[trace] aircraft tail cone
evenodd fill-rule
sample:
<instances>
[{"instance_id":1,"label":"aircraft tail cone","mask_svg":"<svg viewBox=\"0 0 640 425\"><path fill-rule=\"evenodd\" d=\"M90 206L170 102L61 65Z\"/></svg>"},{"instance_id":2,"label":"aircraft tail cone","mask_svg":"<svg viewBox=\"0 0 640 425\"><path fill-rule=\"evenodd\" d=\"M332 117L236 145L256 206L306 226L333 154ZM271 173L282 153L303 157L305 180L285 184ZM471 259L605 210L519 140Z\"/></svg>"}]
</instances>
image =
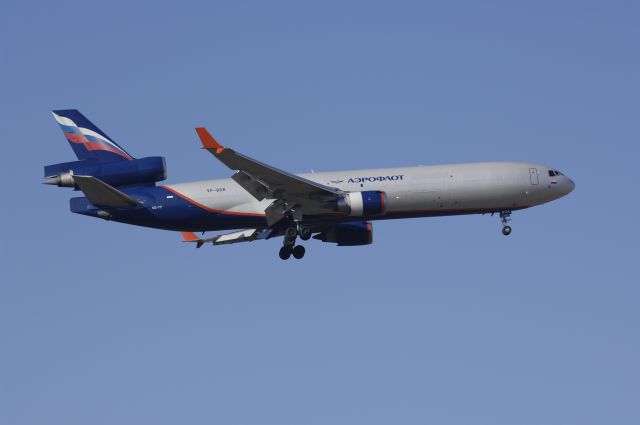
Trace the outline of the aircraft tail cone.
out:
<instances>
[{"instance_id":1,"label":"aircraft tail cone","mask_svg":"<svg viewBox=\"0 0 640 425\"><path fill-rule=\"evenodd\" d=\"M46 177L42 183L45 184L49 185L53 185L60 186L61 182L61 178L59 175L57 176Z\"/></svg>"}]
</instances>

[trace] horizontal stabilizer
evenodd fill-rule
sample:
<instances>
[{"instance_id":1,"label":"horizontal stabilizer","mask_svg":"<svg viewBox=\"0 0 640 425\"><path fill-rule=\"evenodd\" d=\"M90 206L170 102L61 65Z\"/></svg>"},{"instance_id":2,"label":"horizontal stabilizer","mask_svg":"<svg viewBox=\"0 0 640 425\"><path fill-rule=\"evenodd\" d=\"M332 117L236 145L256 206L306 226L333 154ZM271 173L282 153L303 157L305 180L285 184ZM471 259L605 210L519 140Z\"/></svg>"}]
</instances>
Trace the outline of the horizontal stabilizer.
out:
<instances>
[{"instance_id":1,"label":"horizontal stabilizer","mask_svg":"<svg viewBox=\"0 0 640 425\"><path fill-rule=\"evenodd\" d=\"M141 203L115 188L95 177L87 176L74 175L73 179L76 184L83 192L89 201L94 205L99 207L120 208L130 208L138 206Z\"/></svg>"},{"instance_id":2,"label":"horizontal stabilizer","mask_svg":"<svg viewBox=\"0 0 640 425\"><path fill-rule=\"evenodd\" d=\"M191 232L181 232L181 233L183 237L183 242L194 242L196 243L196 247L199 248L203 245L204 241L195 234Z\"/></svg>"}]
</instances>

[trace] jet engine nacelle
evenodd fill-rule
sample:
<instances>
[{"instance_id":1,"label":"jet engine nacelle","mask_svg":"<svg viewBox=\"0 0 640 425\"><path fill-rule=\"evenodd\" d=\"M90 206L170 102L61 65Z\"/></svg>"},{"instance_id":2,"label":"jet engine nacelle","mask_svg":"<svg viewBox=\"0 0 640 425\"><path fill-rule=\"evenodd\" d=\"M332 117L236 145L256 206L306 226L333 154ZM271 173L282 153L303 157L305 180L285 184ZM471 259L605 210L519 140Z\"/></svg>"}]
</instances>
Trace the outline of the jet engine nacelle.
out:
<instances>
[{"instance_id":1,"label":"jet engine nacelle","mask_svg":"<svg viewBox=\"0 0 640 425\"><path fill-rule=\"evenodd\" d=\"M386 195L385 192L379 191L362 191L360 192L350 192L346 193L343 199L339 203L338 209L352 216L358 216L362 217L375 216L384 214L385 210Z\"/></svg>"},{"instance_id":2,"label":"jet engine nacelle","mask_svg":"<svg viewBox=\"0 0 640 425\"><path fill-rule=\"evenodd\" d=\"M125 161L101 162L89 159L45 166L45 183L65 187L75 187L73 175L83 175L95 177L112 186L118 186L140 184L151 184L166 179L166 167L164 157L147 157L143 158Z\"/></svg>"},{"instance_id":3,"label":"jet engine nacelle","mask_svg":"<svg viewBox=\"0 0 640 425\"><path fill-rule=\"evenodd\" d=\"M370 221L354 221L352 222L345 222L329 228L314 236L314 238L324 242L337 243L338 246L354 246L371 244L373 241L372 225Z\"/></svg>"}]
</instances>

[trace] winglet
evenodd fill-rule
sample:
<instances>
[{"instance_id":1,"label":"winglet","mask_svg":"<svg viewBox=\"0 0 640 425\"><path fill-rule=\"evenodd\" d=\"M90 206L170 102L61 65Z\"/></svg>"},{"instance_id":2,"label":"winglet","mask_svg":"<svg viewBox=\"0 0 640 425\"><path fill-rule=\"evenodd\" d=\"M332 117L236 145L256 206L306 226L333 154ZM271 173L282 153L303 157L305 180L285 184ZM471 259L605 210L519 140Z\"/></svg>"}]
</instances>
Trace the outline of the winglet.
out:
<instances>
[{"instance_id":1,"label":"winglet","mask_svg":"<svg viewBox=\"0 0 640 425\"><path fill-rule=\"evenodd\" d=\"M183 238L183 242L196 242L196 247L199 248L203 245L204 241L200 238L194 233L190 232L181 232Z\"/></svg>"},{"instance_id":2,"label":"winglet","mask_svg":"<svg viewBox=\"0 0 640 425\"><path fill-rule=\"evenodd\" d=\"M207 129L203 127L200 127L195 129L199 137L204 148L210 150L214 150L216 155L224 151L224 147L217 142L213 136L209 133Z\"/></svg>"}]
</instances>

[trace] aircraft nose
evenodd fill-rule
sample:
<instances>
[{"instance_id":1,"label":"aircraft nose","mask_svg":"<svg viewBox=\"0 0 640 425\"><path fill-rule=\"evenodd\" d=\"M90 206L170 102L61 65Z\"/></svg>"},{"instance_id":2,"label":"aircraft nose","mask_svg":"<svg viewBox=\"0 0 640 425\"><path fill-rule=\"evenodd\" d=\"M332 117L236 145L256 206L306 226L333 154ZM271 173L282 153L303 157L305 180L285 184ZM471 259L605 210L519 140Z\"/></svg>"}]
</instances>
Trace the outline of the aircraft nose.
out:
<instances>
[{"instance_id":1,"label":"aircraft nose","mask_svg":"<svg viewBox=\"0 0 640 425\"><path fill-rule=\"evenodd\" d=\"M575 188L575 184L573 180L572 179L567 177L565 186L566 188L566 194L568 194L572 192Z\"/></svg>"}]
</instances>

